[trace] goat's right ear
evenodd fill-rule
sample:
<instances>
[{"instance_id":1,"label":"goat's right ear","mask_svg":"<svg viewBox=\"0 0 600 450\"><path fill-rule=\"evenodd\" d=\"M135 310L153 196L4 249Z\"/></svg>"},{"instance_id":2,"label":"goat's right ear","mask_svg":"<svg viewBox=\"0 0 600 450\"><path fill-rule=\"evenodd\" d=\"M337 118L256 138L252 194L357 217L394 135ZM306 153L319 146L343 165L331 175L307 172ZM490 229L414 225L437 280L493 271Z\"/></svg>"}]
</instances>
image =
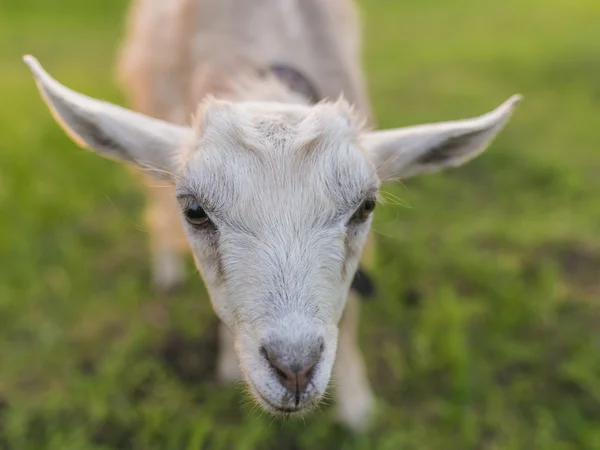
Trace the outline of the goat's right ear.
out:
<instances>
[{"instance_id":1,"label":"goat's right ear","mask_svg":"<svg viewBox=\"0 0 600 450\"><path fill-rule=\"evenodd\" d=\"M48 74L34 57L25 55L24 60L32 71L42 95L56 120L73 140L79 145L96 151L105 156L133 163L155 176L173 181L177 163L177 156L182 147L190 143L193 136L191 129L152 118L109 103L91 98L75 92L62 85Z\"/></svg>"},{"instance_id":2,"label":"goat's right ear","mask_svg":"<svg viewBox=\"0 0 600 450\"><path fill-rule=\"evenodd\" d=\"M436 172L464 164L483 152L507 122L516 106L521 99L521 95L514 95L491 112L475 118L370 132L362 133L362 144L376 168L378 176L384 181L400 178L405 178L421 174Z\"/></svg>"}]
</instances>

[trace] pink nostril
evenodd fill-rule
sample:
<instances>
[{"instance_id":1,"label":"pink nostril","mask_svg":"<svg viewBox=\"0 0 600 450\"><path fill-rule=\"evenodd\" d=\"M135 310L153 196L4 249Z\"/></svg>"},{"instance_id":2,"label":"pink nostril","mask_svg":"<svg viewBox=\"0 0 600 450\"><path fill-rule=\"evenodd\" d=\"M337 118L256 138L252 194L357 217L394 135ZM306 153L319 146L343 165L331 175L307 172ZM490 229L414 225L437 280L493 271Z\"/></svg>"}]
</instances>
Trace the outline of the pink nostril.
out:
<instances>
[{"instance_id":1,"label":"pink nostril","mask_svg":"<svg viewBox=\"0 0 600 450\"><path fill-rule=\"evenodd\" d=\"M318 361L318 357L302 368L296 373L297 379L297 384L299 392L302 393L305 391L313 376L314 370Z\"/></svg>"}]
</instances>

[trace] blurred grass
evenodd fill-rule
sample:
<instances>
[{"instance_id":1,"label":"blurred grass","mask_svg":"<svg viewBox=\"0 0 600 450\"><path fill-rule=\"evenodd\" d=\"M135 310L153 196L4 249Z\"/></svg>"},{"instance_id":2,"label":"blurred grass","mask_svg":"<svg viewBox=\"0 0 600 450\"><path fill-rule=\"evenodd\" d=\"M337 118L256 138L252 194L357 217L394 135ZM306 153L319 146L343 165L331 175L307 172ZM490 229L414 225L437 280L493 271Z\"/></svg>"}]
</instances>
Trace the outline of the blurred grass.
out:
<instances>
[{"instance_id":1,"label":"blurred grass","mask_svg":"<svg viewBox=\"0 0 600 450\"><path fill-rule=\"evenodd\" d=\"M328 407L299 422L281 423L257 412L240 389L220 387L211 376L215 320L201 283L190 264L190 284L169 300L169 326L161 326L153 307L166 300L150 290L142 198L135 179L124 168L75 147L54 124L20 58L23 53L33 53L61 82L91 95L122 103L111 69L127 2L115 0L0 0L0 449L280 449L600 449L600 236L600 3L596 0L508 0L501 2L474 0L365 0L361 2L366 30L365 63L379 124L386 127L465 117L486 112L517 91L526 97L513 119L487 153L464 168L387 187L388 206L379 208L374 229L378 236L377 277L382 289L379 298L363 306L362 340L371 379L381 402L381 417L372 433L356 439L332 423ZM395 195L410 207L394 204Z\"/></svg>"}]
</instances>

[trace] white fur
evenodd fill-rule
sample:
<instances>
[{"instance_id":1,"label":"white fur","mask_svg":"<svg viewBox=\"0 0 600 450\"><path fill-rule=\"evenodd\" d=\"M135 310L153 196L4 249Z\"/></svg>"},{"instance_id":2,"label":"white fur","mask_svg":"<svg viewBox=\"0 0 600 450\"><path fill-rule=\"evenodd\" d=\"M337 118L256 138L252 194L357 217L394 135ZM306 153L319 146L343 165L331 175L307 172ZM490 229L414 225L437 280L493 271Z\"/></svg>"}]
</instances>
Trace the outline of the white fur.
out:
<instances>
[{"instance_id":1,"label":"white fur","mask_svg":"<svg viewBox=\"0 0 600 450\"><path fill-rule=\"evenodd\" d=\"M182 67L172 53L160 53L161 62L141 58L150 42L162 47L173 44L165 37L155 43L148 27L134 32L141 49L131 43L123 53L131 56L126 72L129 76L136 71L136 60L152 67L145 82L151 89L134 95L141 110L166 120L156 119L77 94L52 79L32 56L25 59L57 121L78 143L107 156L122 159L170 182L175 188L155 203L158 211L170 211L170 219L155 225L155 255L169 266L158 271L169 274L167 285L179 274L168 269L178 262L172 241L159 237L174 232L173 210L184 210L191 200L205 207L217 231L211 234L182 221L186 236L209 292L213 307L227 328L221 330L222 351L218 364L222 379L234 379L239 372L230 348L233 344L242 373L255 397L266 409L295 408L301 413L317 404L327 388L337 354L338 413L341 420L356 431L366 427L374 402L356 340L358 315L356 299L346 300L371 221L348 223L363 199L376 193L381 180L436 171L459 165L482 152L508 119L518 98L514 97L493 112L475 119L370 133L362 129L360 116L368 118L369 111L358 68L358 35L347 13L353 9L345 1L267 2L259 12L248 5L247 22L237 24L224 37L217 32L229 4L227 0L203 0L200 10L213 12L212 21L200 20L204 28L193 27L180 37L202 61L218 61L223 55L217 56L205 42L227 44L232 53L246 57L222 63ZM345 93L356 110L342 99L312 106L271 77L258 77L251 69L258 59L289 58L315 78L326 95ZM303 358L321 342L325 345L311 382L296 407L259 351L262 345L276 346L285 358ZM190 107L164 106L168 98L183 99L185 95L166 95L174 90L182 94L189 87L202 102L192 126L175 125ZM288 23L300 10L318 22L313 24L302 16L290 34L274 25L282 13ZM345 38L314 27L328 23L338 32L347 31ZM153 0L140 0L137 7L146 12L143 6L160 10ZM167 83L165 73L176 73L179 87ZM242 40L255 37L253 51ZM164 17L185 17L171 12ZM191 0L181 0L179 4L189 6ZM142 101L152 91L156 96ZM322 45L314 47L317 37Z\"/></svg>"}]
</instances>

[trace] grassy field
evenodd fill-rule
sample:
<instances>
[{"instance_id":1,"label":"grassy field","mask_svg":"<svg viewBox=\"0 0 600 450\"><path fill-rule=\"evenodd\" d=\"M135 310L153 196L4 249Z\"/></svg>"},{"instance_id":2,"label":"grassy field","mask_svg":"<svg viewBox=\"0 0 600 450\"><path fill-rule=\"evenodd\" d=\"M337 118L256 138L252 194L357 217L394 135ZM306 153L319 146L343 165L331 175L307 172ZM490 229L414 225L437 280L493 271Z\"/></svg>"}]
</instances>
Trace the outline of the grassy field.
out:
<instances>
[{"instance_id":1,"label":"grassy field","mask_svg":"<svg viewBox=\"0 0 600 450\"><path fill-rule=\"evenodd\" d=\"M375 275L381 287L379 297L363 305L362 344L382 413L371 434L354 438L332 422L330 407L299 422L281 423L257 412L240 388L218 386L213 376L215 319L202 285L189 262L190 281L186 288L167 300L149 289L149 263L142 217L144 202L135 179L123 167L76 148L51 120L20 57L31 52L61 81L86 93L120 103L123 97L113 82L112 66L127 2L119 0L0 0L0 450L301 449L535 450L600 449L600 2L596 0L362 0L366 31L365 64L379 125L394 126L465 117L486 112L517 91L525 97L514 118L487 153L464 168L387 187L388 196L398 196L406 206L390 204L379 208L374 227L379 239ZM157 315L157 304L168 303L168 318Z\"/></svg>"}]
</instances>

